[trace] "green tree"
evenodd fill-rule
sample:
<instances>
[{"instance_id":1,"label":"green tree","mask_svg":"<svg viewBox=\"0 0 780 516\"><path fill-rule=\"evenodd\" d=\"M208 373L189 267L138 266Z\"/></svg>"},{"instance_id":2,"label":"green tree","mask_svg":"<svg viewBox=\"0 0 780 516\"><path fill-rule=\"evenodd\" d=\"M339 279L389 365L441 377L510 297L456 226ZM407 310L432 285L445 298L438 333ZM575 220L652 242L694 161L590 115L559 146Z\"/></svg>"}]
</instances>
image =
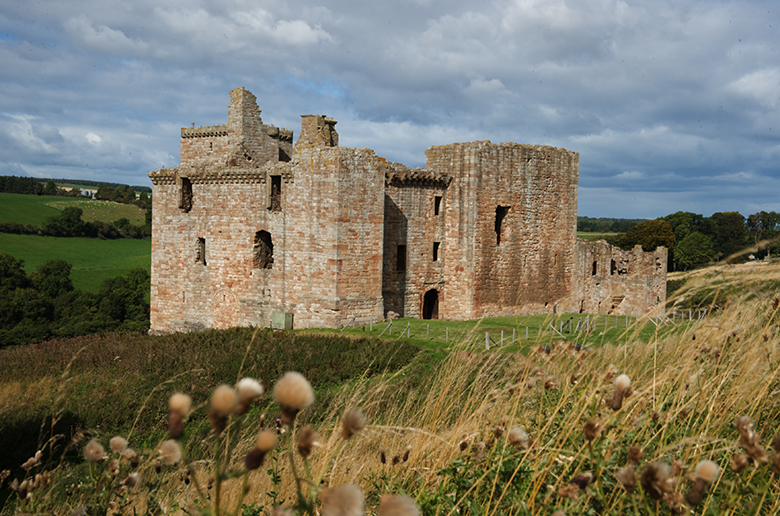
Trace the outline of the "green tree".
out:
<instances>
[{"instance_id":1,"label":"green tree","mask_svg":"<svg viewBox=\"0 0 780 516\"><path fill-rule=\"evenodd\" d=\"M43 194L46 195L56 196L59 192L59 190L56 184L52 179L48 180L43 190Z\"/></svg>"},{"instance_id":2,"label":"green tree","mask_svg":"<svg viewBox=\"0 0 780 516\"><path fill-rule=\"evenodd\" d=\"M64 293L71 292L74 288L72 282L69 276L72 269L72 265L62 260L56 259L41 264L37 267L36 272L32 277L33 286L42 294L54 299Z\"/></svg>"},{"instance_id":3,"label":"green tree","mask_svg":"<svg viewBox=\"0 0 780 516\"><path fill-rule=\"evenodd\" d=\"M661 219L655 219L642 222L631 228L623 235L618 239L620 247L628 250L638 244L641 245L644 251L652 251L661 246L666 247L669 252L673 252L675 244L675 236L674 229L671 224Z\"/></svg>"},{"instance_id":4,"label":"green tree","mask_svg":"<svg viewBox=\"0 0 780 516\"><path fill-rule=\"evenodd\" d=\"M676 244L674 255L675 267L676 270L687 270L705 264L711 260L715 253L712 238L698 232L690 233Z\"/></svg>"},{"instance_id":5,"label":"green tree","mask_svg":"<svg viewBox=\"0 0 780 516\"><path fill-rule=\"evenodd\" d=\"M744 216L737 212L720 212L713 214L711 218L715 224L717 229L715 241L714 240L716 256L727 257L741 250L748 244L747 239L747 230Z\"/></svg>"}]
</instances>

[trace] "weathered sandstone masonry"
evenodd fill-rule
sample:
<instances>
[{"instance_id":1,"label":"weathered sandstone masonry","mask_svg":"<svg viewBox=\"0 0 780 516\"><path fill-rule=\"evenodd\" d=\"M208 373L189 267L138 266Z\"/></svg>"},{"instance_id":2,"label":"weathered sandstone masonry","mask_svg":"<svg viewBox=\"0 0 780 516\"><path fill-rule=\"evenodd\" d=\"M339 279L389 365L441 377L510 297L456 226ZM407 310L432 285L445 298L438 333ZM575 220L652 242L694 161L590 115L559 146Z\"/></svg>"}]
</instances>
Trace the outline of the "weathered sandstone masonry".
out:
<instances>
[{"instance_id":1,"label":"weathered sandstone masonry","mask_svg":"<svg viewBox=\"0 0 780 516\"><path fill-rule=\"evenodd\" d=\"M466 319L480 316L575 311L639 315L665 303L665 249L646 254L639 248L627 253L603 243L588 243L575 239L579 154L559 148L483 141L431 147L427 151L427 169L413 169L383 160L370 150L339 147L335 120L321 115L303 115L301 134L293 147L293 132L263 124L255 97L243 88L231 91L227 124L181 129L181 166L149 172L154 186L151 315L152 331L179 331L249 325L270 326L273 311L294 313L296 327L339 326L355 318L359 323L383 318L389 310L408 317Z\"/></svg>"}]
</instances>

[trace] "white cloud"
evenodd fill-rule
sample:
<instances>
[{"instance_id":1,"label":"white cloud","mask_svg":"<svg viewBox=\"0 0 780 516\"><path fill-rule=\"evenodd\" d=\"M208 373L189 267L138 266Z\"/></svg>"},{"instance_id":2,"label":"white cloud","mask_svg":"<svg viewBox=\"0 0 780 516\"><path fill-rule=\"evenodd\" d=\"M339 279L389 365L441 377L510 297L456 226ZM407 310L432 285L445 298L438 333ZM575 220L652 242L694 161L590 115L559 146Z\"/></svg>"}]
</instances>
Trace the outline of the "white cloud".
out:
<instances>
[{"instance_id":1,"label":"white cloud","mask_svg":"<svg viewBox=\"0 0 780 516\"><path fill-rule=\"evenodd\" d=\"M752 99L764 107L775 108L780 100L780 69L776 68L766 68L745 75L733 82L729 84L729 88L736 93L744 97Z\"/></svg>"},{"instance_id":2,"label":"white cloud","mask_svg":"<svg viewBox=\"0 0 780 516\"><path fill-rule=\"evenodd\" d=\"M84 14L64 20L63 26L68 34L83 47L96 52L113 55L140 55L147 49L148 45L140 40L128 38L121 30L112 29L104 24L95 24Z\"/></svg>"},{"instance_id":3,"label":"white cloud","mask_svg":"<svg viewBox=\"0 0 780 516\"><path fill-rule=\"evenodd\" d=\"M100 136L94 133L90 132L85 135L86 140L90 143L93 144L99 144L102 140Z\"/></svg>"}]
</instances>

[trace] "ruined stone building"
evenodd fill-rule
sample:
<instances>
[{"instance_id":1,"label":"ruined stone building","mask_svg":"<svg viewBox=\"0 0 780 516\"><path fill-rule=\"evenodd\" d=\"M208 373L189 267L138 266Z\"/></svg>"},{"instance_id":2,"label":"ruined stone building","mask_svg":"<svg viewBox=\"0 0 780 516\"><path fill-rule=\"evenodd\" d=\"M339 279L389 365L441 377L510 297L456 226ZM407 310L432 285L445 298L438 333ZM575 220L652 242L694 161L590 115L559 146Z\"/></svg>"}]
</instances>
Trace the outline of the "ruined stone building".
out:
<instances>
[{"instance_id":1,"label":"ruined stone building","mask_svg":"<svg viewBox=\"0 0 780 516\"><path fill-rule=\"evenodd\" d=\"M339 147L335 120L319 115L302 115L301 134L293 145L293 132L262 123L255 96L240 87L230 92L227 124L181 129L181 166L149 172L153 189L151 321L152 331L176 331L250 325L269 326L274 312L293 313L296 327L336 327L356 318L357 324L381 320L389 310L406 317L463 320L496 315L578 312L642 315L665 303L666 250L624 252L603 242L586 242L576 239L578 153L555 147L481 141L429 147L426 168L408 168L377 156L373 150Z\"/></svg>"}]
</instances>

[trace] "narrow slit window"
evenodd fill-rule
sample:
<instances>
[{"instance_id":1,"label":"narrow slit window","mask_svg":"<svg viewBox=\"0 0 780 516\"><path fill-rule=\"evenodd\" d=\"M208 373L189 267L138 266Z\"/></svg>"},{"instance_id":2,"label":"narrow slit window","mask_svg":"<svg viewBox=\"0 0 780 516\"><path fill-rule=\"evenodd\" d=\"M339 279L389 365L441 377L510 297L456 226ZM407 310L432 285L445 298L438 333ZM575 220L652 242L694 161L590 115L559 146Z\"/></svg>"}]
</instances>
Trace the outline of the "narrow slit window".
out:
<instances>
[{"instance_id":1,"label":"narrow slit window","mask_svg":"<svg viewBox=\"0 0 780 516\"><path fill-rule=\"evenodd\" d=\"M179 208L183 210L186 213L190 212L192 208L193 202L193 192L192 185L191 181L187 178L181 178L181 186Z\"/></svg>"},{"instance_id":2,"label":"narrow slit window","mask_svg":"<svg viewBox=\"0 0 780 516\"><path fill-rule=\"evenodd\" d=\"M594 276L597 274L597 261L593 261L591 275Z\"/></svg>"},{"instance_id":3,"label":"narrow slit window","mask_svg":"<svg viewBox=\"0 0 780 516\"><path fill-rule=\"evenodd\" d=\"M253 264L255 268L266 269L271 269L273 265L273 244L271 234L266 231L262 230L257 232L255 236L253 249L254 253Z\"/></svg>"},{"instance_id":4,"label":"narrow slit window","mask_svg":"<svg viewBox=\"0 0 780 516\"><path fill-rule=\"evenodd\" d=\"M617 267L615 259L611 260L610 271L610 275L614 275L617 270Z\"/></svg>"},{"instance_id":5,"label":"narrow slit window","mask_svg":"<svg viewBox=\"0 0 780 516\"><path fill-rule=\"evenodd\" d=\"M282 210L282 185L281 176L271 176L271 188L270 197L271 195L269 210L273 212L278 212Z\"/></svg>"},{"instance_id":6,"label":"narrow slit window","mask_svg":"<svg viewBox=\"0 0 780 516\"><path fill-rule=\"evenodd\" d=\"M434 199L434 215L438 216L440 214L441 206L442 196L435 196Z\"/></svg>"},{"instance_id":7,"label":"narrow slit window","mask_svg":"<svg viewBox=\"0 0 780 516\"><path fill-rule=\"evenodd\" d=\"M497 245L500 245L501 241L502 224L504 219L508 213L510 206L497 206L496 209L495 224L495 228Z\"/></svg>"},{"instance_id":8,"label":"narrow slit window","mask_svg":"<svg viewBox=\"0 0 780 516\"><path fill-rule=\"evenodd\" d=\"M206 243L205 238L197 238L196 249L196 262L201 264L205 266L206 264Z\"/></svg>"},{"instance_id":9,"label":"narrow slit window","mask_svg":"<svg viewBox=\"0 0 780 516\"><path fill-rule=\"evenodd\" d=\"M406 245L397 245L397 249L396 272L405 272L407 265L407 249Z\"/></svg>"},{"instance_id":10,"label":"narrow slit window","mask_svg":"<svg viewBox=\"0 0 780 516\"><path fill-rule=\"evenodd\" d=\"M433 242L433 257L432 261L439 261L440 242Z\"/></svg>"}]
</instances>

